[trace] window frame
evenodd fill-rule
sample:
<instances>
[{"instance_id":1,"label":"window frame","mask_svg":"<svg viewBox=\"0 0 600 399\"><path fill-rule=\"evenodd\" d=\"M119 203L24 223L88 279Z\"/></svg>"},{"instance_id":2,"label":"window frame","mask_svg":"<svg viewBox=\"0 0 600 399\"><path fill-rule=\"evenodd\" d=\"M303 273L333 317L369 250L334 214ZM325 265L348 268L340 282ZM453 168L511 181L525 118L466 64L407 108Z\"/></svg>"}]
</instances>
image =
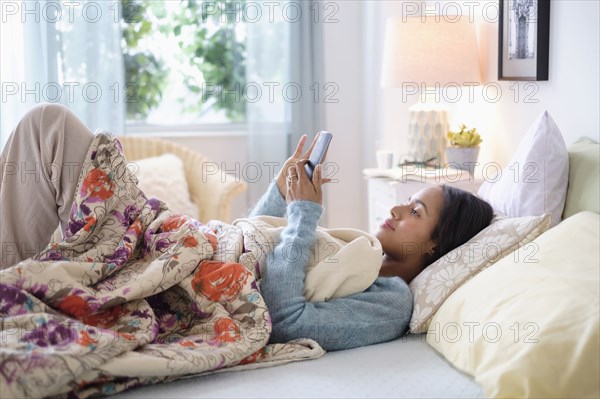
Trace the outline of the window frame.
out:
<instances>
[{"instance_id":1,"label":"window frame","mask_svg":"<svg viewBox=\"0 0 600 399\"><path fill-rule=\"evenodd\" d=\"M137 122L127 121L125 125L125 135L165 137L170 136L199 136L203 137L218 136L224 137L241 136L248 136L248 127L247 123L208 123L204 124L194 123L190 124L168 125L150 124L143 122Z\"/></svg>"}]
</instances>

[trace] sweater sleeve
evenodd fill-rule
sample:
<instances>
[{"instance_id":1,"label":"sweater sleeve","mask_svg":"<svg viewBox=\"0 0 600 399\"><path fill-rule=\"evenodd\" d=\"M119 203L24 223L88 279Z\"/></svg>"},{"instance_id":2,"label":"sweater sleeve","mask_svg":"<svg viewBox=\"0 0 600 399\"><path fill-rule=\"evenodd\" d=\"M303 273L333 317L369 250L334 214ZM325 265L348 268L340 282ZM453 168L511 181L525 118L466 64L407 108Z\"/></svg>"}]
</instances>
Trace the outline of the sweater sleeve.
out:
<instances>
[{"instance_id":1,"label":"sweater sleeve","mask_svg":"<svg viewBox=\"0 0 600 399\"><path fill-rule=\"evenodd\" d=\"M286 202L280 193L275 182L273 180L270 184L266 192L260 199L248 217L254 217L262 215L281 217L286 215Z\"/></svg>"},{"instance_id":2,"label":"sweater sleeve","mask_svg":"<svg viewBox=\"0 0 600 399\"><path fill-rule=\"evenodd\" d=\"M320 205L309 201L295 201L288 206L288 225L281 234L281 240L267 260L267 266L261 282L261 289L273 322L273 331L270 342L285 342L298 338L310 338L315 340L326 350L341 350L388 341L399 337L406 331L412 312L412 295L408 286L403 280L397 277L387 278L378 278L375 283L364 292L323 302L307 302L303 296L304 282L310 250L316 239L316 225L323 209Z\"/></svg>"}]
</instances>

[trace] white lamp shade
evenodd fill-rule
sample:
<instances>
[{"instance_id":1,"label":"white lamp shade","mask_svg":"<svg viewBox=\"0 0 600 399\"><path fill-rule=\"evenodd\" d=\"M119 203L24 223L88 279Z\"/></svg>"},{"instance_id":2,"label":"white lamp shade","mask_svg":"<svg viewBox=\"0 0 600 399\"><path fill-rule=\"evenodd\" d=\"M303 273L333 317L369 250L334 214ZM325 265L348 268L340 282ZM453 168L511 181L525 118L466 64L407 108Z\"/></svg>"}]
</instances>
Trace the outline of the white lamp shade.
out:
<instances>
[{"instance_id":1,"label":"white lamp shade","mask_svg":"<svg viewBox=\"0 0 600 399\"><path fill-rule=\"evenodd\" d=\"M387 19L384 49L382 79L381 83L383 87L400 87L408 83L430 87L443 86L447 84L467 85L481 83L478 49L474 23L469 21L467 16L452 16L442 17L438 16L404 17L391 17Z\"/></svg>"}]
</instances>

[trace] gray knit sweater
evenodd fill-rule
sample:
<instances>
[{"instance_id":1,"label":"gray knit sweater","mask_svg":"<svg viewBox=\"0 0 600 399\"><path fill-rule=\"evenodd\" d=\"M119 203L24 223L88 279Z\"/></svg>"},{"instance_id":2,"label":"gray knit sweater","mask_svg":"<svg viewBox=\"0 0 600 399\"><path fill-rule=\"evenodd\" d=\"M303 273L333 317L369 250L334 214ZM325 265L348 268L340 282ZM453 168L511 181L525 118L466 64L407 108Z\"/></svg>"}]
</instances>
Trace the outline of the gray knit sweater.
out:
<instances>
[{"instance_id":1,"label":"gray knit sweater","mask_svg":"<svg viewBox=\"0 0 600 399\"><path fill-rule=\"evenodd\" d=\"M288 206L273 182L252 212L250 217L262 215L283 216L287 213L288 224L282 233L279 242L267 260L267 267L261 281L261 291L270 312L273 324L273 331L270 339L272 343L284 342L298 338L310 338L316 340L326 351L340 350L374 344L396 339L406 332L411 317L413 301L412 294L406 282L398 277L380 277L364 292L323 302L307 302L303 295L305 271L311 247L315 240L317 223L323 211L322 205L308 201L295 201Z\"/></svg>"}]
</instances>

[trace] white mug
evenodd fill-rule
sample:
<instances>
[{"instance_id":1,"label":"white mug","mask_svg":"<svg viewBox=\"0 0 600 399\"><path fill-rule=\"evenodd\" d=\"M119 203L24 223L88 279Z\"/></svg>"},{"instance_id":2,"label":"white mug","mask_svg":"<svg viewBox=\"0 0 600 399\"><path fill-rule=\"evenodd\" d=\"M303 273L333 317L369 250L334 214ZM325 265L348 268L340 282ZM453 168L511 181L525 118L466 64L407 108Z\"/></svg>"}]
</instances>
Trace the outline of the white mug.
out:
<instances>
[{"instance_id":1,"label":"white mug","mask_svg":"<svg viewBox=\"0 0 600 399\"><path fill-rule=\"evenodd\" d=\"M380 169L389 169L393 167L394 154L392 151L382 150L377 150L376 152L377 168Z\"/></svg>"}]
</instances>

